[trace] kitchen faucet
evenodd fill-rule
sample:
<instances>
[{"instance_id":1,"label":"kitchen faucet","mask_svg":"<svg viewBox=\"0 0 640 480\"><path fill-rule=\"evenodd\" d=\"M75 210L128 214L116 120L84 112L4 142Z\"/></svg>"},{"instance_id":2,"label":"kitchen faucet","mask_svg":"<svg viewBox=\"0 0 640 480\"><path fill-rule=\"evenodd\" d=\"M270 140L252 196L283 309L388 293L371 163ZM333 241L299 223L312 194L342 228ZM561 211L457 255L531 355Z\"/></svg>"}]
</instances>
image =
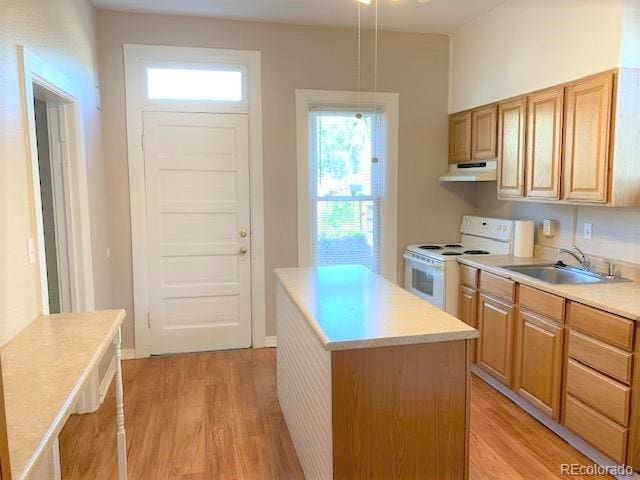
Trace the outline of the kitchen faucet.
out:
<instances>
[{"instance_id":1,"label":"kitchen faucet","mask_svg":"<svg viewBox=\"0 0 640 480\"><path fill-rule=\"evenodd\" d=\"M581 265L584 270L590 271L591 265L591 261L589 257L580 249L574 244L571 249L561 248L557 249L557 254L566 253L570 255L575 258L577 262Z\"/></svg>"}]
</instances>

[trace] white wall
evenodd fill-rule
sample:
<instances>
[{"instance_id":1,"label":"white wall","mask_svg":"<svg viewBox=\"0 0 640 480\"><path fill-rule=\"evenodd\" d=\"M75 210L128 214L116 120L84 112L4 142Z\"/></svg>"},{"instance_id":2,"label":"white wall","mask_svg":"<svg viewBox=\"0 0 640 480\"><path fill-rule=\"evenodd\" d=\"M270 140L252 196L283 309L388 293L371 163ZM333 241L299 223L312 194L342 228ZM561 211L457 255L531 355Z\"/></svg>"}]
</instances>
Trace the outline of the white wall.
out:
<instances>
[{"instance_id":1,"label":"white wall","mask_svg":"<svg viewBox=\"0 0 640 480\"><path fill-rule=\"evenodd\" d=\"M456 112L568 81L618 66L621 53L621 37L623 0L508 0L501 5L455 32L451 38L451 61L450 112ZM631 37L632 25L627 25ZM624 0L631 4L638 0ZM627 57L633 55L630 48Z\"/></svg>"},{"instance_id":2,"label":"white wall","mask_svg":"<svg viewBox=\"0 0 640 480\"><path fill-rule=\"evenodd\" d=\"M500 6L454 33L452 37L452 82L450 86L450 111L459 111L620 66L640 66L640 9L638 0L509 0ZM538 222L537 243L551 247L569 246L575 243L589 254L617 259L640 264L640 209L577 206L497 201L495 183L477 185L477 213L482 215L533 219ZM546 218L557 220L560 228L556 236L549 238L540 235L541 221ZM593 223L593 240L585 240L582 235L584 223Z\"/></svg>"},{"instance_id":3,"label":"white wall","mask_svg":"<svg viewBox=\"0 0 640 480\"><path fill-rule=\"evenodd\" d=\"M624 0L622 26L622 42L620 56L620 67L640 68L640 0Z\"/></svg>"},{"instance_id":4,"label":"white wall","mask_svg":"<svg viewBox=\"0 0 640 480\"><path fill-rule=\"evenodd\" d=\"M83 110L87 162L96 303L97 308L111 307L111 291L110 268L105 253L108 244L107 209L102 152L100 113L96 108L94 85L96 53L94 10L88 0L0 0L0 126L0 313L0 346L28 324L40 313L39 286L36 266L28 264L26 238L36 236L34 214L31 198L29 162L27 154L27 141L17 51L17 44L23 45L80 86L82 93L80 104Z\"/></svg>"}]
</instances>

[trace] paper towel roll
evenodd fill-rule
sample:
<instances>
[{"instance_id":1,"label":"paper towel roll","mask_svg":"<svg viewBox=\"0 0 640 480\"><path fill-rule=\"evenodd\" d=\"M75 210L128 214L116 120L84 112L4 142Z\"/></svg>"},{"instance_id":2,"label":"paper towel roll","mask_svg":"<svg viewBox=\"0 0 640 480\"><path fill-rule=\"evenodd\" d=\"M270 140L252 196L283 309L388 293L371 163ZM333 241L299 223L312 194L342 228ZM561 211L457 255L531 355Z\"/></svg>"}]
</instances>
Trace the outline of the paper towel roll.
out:
<instances>
[{"instance_id":1,"label":"paper towel roll","mask_svg":"<svg viewBox=\"0 0 640 480\"><path fill-rule=\"evenodd\" d=\"M513 255L519 257L532 257L534 252L534 233L535 225L533 220L515 220L514 229L513 251Z\"/></svg>"}]
</instances>

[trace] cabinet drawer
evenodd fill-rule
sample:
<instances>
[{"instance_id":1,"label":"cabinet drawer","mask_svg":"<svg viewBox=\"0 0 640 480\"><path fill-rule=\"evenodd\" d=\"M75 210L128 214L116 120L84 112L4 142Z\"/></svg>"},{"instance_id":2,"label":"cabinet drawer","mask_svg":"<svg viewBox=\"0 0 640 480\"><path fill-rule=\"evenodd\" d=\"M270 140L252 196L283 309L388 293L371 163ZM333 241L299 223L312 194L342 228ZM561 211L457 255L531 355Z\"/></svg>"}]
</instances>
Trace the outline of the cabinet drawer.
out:
<instances>
[{"instance_id":1,"label":"cabinet drawer","mask_svg":"<svg viewBox=\"0 0 640 480\"><path fill-rule=\"evenodd\" d=\"M569 321L572 329L578 330L591 336L631 352L633 344L633 321L580 304L571 302L569 309Z\"/></svg>"},{"instance_id":2,"label":"cabinet drawer","mask_svg":"<svg viewBox=\"0 0 640 480\"><path fill-rule=\"evenodd\" d=\"M575 331L570 331L569 338L569 356L599 371L615 378L629 385L631 378L632 355L631 354L594 339Z\"/></svg>"},{"instance_id":3,"label":"cabinet drawer","mask_svg":"<svg viewBox=\"0 0 640 480\"><path fill-rule=\"evenodd\" d=\"M480 288L482 291L508 301L513 302L515 298L515 283L512 281L494 274L482 271L480 274Z\"/></svg>"},{"instance_id":4,"label":"cabinet drawer","mask_svg":"<svg viewBox=\"0 0 640 480\"><path fill-rule=\"evenodd\" d=\"M630 394L630 388L579 363L569 358L567 369L567 392L595 410L622 425L627 427L628 423Z\"/></svg>"},{"instance_id":5,"label":"cabinet drawer","mask_svg":"<svg viewBox=\"0 0 640 480\"><path fill-rule=\"evenodd\" d=\"M522 306L556 320L562 322L564 317L564 310L565 302L563 298L522 284L519 287L519 304Z\"/></svg>"},{"instance_id":6,"label":"cabinet drawer","mask_svg":"<svg viewBox=\"0 0 640 480\"><path fill-rule=\"evenodd\" d=\"M567 394L565 406L565 426L599 450L612 459L622 464L626 458L627 430L590 408L571 396Z\"/></svg>"},{"instance_id":7,"label":"cabinet drawer","mask_svg":"<svg viewBox=\"0 0 640 480\"><path fill-rule=\"evenodd\" d=\"M468 266L462 264L459 266L460 270L460 283L469 287L476 288L478 287L478 269Z\"/></svg>"}]
</instances>

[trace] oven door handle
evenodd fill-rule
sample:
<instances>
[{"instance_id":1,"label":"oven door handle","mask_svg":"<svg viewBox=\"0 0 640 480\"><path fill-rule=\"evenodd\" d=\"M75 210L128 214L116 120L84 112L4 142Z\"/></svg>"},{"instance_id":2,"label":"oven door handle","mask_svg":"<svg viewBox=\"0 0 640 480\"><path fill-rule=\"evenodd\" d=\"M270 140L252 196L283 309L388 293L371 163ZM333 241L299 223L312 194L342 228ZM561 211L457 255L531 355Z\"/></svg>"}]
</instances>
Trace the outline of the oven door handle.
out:
<instances>
[{"instance_id":1,"label":"oven door handle","mask_svg":"<svg viewBox=\"0 0 640 480\"><path fill-rule=\"evenodd\" d=\"M405 253L403 256L404 259L430 268L441 270L443 269L443 265L441 262L433 263L429 263L411 256L410 255Z\"/></svg>"}]
</instances>

